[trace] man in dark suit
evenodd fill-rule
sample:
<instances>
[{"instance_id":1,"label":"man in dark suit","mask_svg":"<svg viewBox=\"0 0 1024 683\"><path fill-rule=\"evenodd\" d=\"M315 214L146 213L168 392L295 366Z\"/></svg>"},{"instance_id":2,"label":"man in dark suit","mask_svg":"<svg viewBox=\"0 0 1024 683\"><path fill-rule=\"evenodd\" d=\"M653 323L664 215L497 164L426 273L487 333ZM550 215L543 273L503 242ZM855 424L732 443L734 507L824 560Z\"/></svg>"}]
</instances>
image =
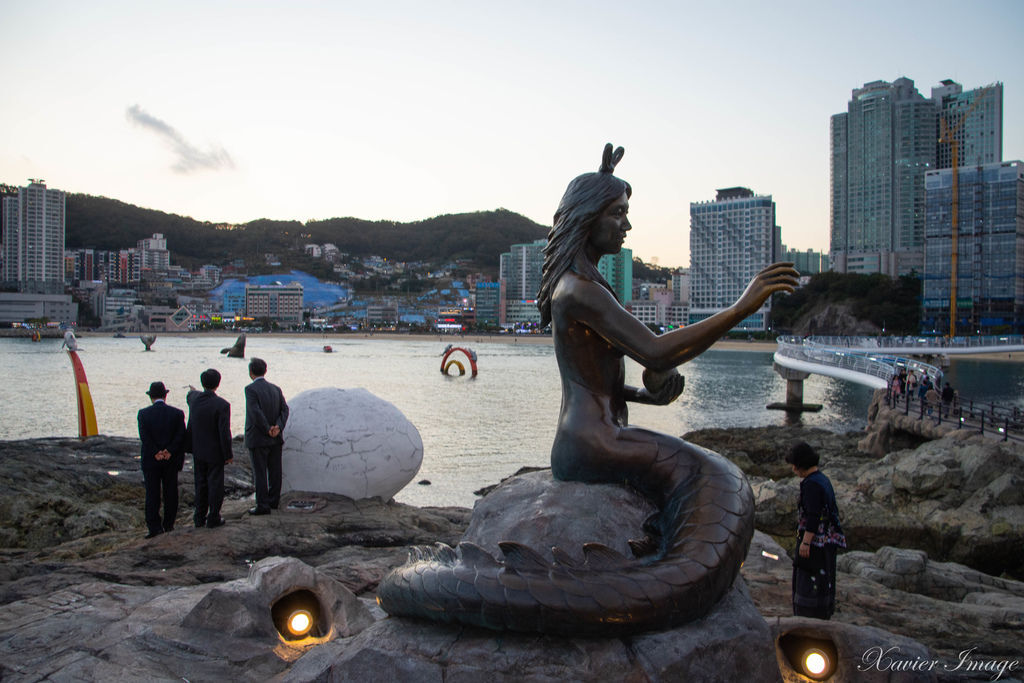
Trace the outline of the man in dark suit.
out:
<instances>
[{"instance_id":1,"label":"man in dark suit","mask_svg":"<svg viewBox=\"0 0 1024 683\"><path fill-rule=\"evenodd\" d=\"M166 404L167 390L162 382L152 382L147 392L152 404L138 412L138 428L141 445L141 468L143 473L145 490L145 517L148 530L147 539L173 529L178 507L178 472L182 469L184 459L185 423L183 411ZM163 518L160 513L161 493L163 498Z\"/></svg>"},{"instance_id":2,"label":"man in dark suit","mask_svg":"<svg viewBox=\"0 0 1024 683\"><path fill-rule=\"evenodd\" d=\"M278 508L280 500L282 473L281 461L283 442L282 432L287 422L289 409L279 387L265 380L267 365L262 359L253 358L249 365L249 376L254 381L245 387L246 411L244 442L251 454L256 500L256 506L248 510L251 515L265 515Z\"/></svg>"},{"instance_id":3,"label":"man in dark suit","mask_svg":"<svg viewBox=\"0 0 1024 683\"><path fill-rule=\"evenodd\" d=\"M214 528L225 524L220 512L224 496L224 466L233 462L230 427L230 404L224 399L216 395L215 390L220 386L221 374L212 368L201 373L200 381L203 388L201 392L192 387L186 398L189 408L188 433L193 455L195 483L195 504L194 523L197 528L203 527Z\"/></svg>"}]
</instances>

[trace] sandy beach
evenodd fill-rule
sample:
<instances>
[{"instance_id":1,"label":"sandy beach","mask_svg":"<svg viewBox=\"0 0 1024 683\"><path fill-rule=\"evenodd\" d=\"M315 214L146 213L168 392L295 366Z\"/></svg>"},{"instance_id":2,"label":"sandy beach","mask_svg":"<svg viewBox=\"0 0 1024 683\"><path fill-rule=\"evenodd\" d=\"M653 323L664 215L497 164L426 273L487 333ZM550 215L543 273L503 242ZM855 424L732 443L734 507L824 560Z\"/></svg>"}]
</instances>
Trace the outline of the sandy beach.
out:
<instances>
[{"instance_id":1,"label":"sandy beach","mask_svg":"<svg viewBox=\"0 0 1024 683\"><path fill-rule=\"evenodd\" d=\"M262 336L285 337L322 340L326 346L335 341L350 339L414 340L433 341L443 344L467 345L474 344L552 344L552 335L538 334L480 334L446 335L385 332L330 332L268 332L264 333L247 333L249 338ZM777 347L776 342L763 340L739 340L721 339L710 348L717 350L765 352L774 352ZM956 354L954 358L1006 362L1024 363L1024 352L1001 353ZM154 332L156 336L178 336L209 335L224 338L226 346L230 346L239 333L217 331L213 332ZM0 330L0 337L21 337L27 334L24 330ZM105 332L82 331L75 334L80 338L111 336ZM62 333L58 330L46 330L43 337L61 338ZM136 336L140 333L128 333L128 337Z\"/></svg>"},{"instance_id":2,"label":"sandy beach","mask_svg":"<svg viewBox=\"0 0 1024 683\"><path fill-rule=\"evenodd\" d=\"M248 333L247 339L269 336L280 338L312 339L321 340L327 345L334 341L353 339L405 340L434 341L441 344L465 345L488 344L552 344L552 336L543 334L514 335L510 334L480 334L446 335L381 332L370 333L356 332L334 333L308 332L272 332L270 333ZM730 350L774 352L778 345L772 341L720 340L711 347L718 350ZM159 336L186 336L207 334L224 338L226 345L230 345L237 337L238 333L222 332L169 333L150 333ZM110 336L105 333L83 332L77 336L84 339L93 336ZM125 336L137 336L137 333ZM1024 354L1018 354L1023 360Z\"/></svg>"}]
</instances>

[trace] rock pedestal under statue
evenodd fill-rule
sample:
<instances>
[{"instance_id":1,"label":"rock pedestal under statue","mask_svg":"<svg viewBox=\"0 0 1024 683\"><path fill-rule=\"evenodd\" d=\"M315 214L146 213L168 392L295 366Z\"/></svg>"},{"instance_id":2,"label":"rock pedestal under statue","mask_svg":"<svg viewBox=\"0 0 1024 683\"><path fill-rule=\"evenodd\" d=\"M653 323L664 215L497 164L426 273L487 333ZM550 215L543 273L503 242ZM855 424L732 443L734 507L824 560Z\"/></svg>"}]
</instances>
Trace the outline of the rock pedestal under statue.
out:
<instances>
[{"instance_id":1,"label":"rock pedestal under statue","mask_svg":"<svg viewBox=\"0 0 1024 683\"><path fill-rule=\"evenodd\" d=\"M352 638L321 645L296 662L285 680L380 680L403 681L500 680L602 681L615 680L708 680L777 681L779 676L772 636L767 624L755 607L742 579L737 578L733 587L708 615L678 628L618 638L577 638L501 632L388 617ZM642 536L641 525L653 509L645 499L621 486L554 481L548 470L510 478L477 504L464 539L500 556L497 543L511 539L542 551L556 545L570 554L581 553L584 542L599 542L629 554L628 539Z\"/></svg>"},{"instance_id":2,"label":"rock pedestal under statue","mask_svg":"<svg viewBox=\"0 0 1024 683\"><path fill-rule=\"evenodd\" d=\"M284 435L282 490L335 493L354 499L378 498L387 501L415 477L422 463L423 447L418 430L395 406L363 389L319 388L303 392L289 400L290 416Z\"/></svg>"}]
</instances>

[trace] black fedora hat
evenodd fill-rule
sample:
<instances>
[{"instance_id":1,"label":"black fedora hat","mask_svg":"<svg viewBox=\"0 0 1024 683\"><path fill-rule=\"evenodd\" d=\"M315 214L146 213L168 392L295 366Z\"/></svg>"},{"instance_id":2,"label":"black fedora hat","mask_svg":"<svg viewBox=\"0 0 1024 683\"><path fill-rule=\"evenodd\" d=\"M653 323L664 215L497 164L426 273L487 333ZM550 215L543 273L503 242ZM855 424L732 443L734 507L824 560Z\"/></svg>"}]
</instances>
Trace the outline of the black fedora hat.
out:
<instances>
[{"instance_id":1,"label":"black fedora hat","mask_svg":"<svg viewBox=\"0 0 1024 683\"><path fill-rule=\"evenodd\" d=\"M168 393L168 391L163 383L159 381L151 383L148 391L146 393L152 398L164 398Z\"/></svg>"}]
</instances>

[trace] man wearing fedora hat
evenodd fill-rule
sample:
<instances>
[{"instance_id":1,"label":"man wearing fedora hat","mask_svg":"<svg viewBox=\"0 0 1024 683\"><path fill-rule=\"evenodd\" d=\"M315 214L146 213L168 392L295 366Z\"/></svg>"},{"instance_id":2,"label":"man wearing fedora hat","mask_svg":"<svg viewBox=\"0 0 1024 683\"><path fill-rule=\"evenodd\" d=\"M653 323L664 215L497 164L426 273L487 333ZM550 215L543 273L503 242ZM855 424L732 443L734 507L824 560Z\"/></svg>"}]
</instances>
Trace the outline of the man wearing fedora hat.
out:
<instances>
[{"instance_id":1,"label":"man wearing fedora hat","mask_svg":"<svg viewBox=\"0 0 1024 683\"><path fill-rule=\"evenodd\" d=\"M161 381L152 382L147 392L152 404L138 412L138 427L141 444L141 467L143 474L145 490L145 517L148 530L147 538L152 538L163 532L173 530L178 508L178 472L182 469L184 460L185 421L183 411L166 404L167 389ZM159 513L163 497L163 516Z\"/></svg>"}]
</instances>

